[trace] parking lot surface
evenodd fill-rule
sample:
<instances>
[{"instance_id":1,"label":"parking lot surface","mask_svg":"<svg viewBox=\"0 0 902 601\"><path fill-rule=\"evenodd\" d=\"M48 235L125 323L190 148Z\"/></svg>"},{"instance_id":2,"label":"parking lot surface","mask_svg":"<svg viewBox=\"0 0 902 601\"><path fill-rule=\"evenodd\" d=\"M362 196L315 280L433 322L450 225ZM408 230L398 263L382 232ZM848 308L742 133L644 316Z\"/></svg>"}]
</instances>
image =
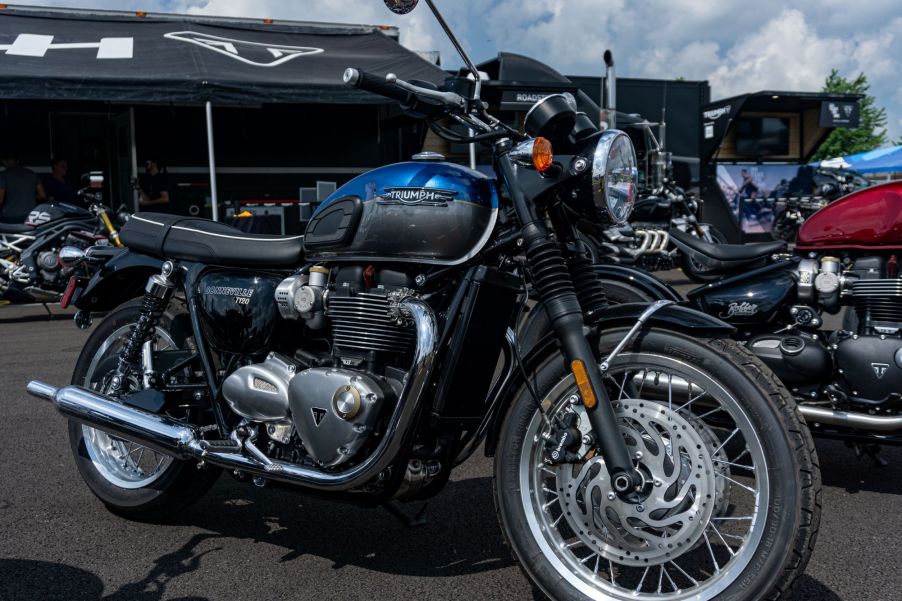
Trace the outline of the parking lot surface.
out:
<instances>
[{"instance_id":1,"label":"parking lot surface","mask_svg":"<svg viewBox=\"0 0 902 601\"><path fill-rule=\"evenodd\" d=\"M457 470L446 489L429 504L427 525L409 530L383 509L362 509L280 491L255 489L224 475L210 493L170 524L133 523L109 514L81 481L71 459L65 423L48 404L25 394L27 380L37 377L56 385L67 384L79 350L89 334L73 326L70 313L58 311L50 321L42 307L0 307L0 528L0 600L120 601L277 599L358 600L530 599L538 598L513 563L496 522L491 493L491 461L478 454ZM900 564L902 548L902 449L886 448L882 455L890 464L880 469L836 441L819 441L818 450L824 478L823 519L817 549L793 600L896 601L902 598Z\"/></svg>"}]
</instances>

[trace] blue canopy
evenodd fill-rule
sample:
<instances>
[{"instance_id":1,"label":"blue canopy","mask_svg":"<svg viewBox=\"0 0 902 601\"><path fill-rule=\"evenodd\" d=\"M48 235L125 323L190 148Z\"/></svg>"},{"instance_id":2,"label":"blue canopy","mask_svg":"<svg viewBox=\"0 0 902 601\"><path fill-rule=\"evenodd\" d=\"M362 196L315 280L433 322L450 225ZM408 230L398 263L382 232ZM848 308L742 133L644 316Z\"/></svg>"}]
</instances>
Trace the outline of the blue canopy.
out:
<instances>
[{"instance_id":1,"label":"blue canopy","mask_svg":"<svg viewBox=\"0 0 902 601\"><path fill-rule=\"evenodd\" d=\"M902 145L894 147L883 148L867 152L821 161L818 166L836 168L850 168L862 173L902 172Z\"/></svg>"}]
</instances>

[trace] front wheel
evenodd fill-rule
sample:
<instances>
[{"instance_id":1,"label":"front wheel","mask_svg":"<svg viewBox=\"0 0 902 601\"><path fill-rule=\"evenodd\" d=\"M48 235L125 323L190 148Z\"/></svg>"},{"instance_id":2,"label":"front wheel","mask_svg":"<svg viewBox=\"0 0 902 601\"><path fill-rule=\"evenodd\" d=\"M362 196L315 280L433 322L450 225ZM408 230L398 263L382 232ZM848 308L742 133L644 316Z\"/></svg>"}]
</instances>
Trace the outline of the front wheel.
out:
<instances>
[{"instance_id":1,"label":"front wheel","mask_svg":"<svg viewBox=\"0 0 902 601\"><path fill-rule=\"evenodd\" d=\"M517 559L531 580L552 599L611 601L642 600L778 599L785 595L808 562L821 516L817 500L821 482L812 439L787 391L764 366L734 342L726 340L697 340L672 332L657 330L645 333L616 357L604 377L627 448L644 483L627 502L612 492L603 458L585 443L579 451L580 462L552 467L544 462L546 426L529 391L521 389L507 417L495 462L495 499L501 525ZM576 413L581 432L590 432L577 387L559 355L538 368L533 381L547 417L552 421L567 413ZM600 341L599 356L607 355L626 331L607 332Z\"/></svg>"}]
</instances>

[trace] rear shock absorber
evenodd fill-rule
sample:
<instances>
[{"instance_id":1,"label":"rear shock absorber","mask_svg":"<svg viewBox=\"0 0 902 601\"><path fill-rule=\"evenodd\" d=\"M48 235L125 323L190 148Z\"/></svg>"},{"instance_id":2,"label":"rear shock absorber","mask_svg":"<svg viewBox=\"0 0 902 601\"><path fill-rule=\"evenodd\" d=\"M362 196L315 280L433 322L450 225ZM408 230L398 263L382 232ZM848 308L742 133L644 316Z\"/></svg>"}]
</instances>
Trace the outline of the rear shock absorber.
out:
<instances>
[{"instance_id":1,"label":"rear shock absorber","mask_svg":"<svg viewBox=\"0 0 902 601\"><path fill-rule=\"evenodd\" d=\"M175 288L175 284L171 278L174 271L174 266L172 262L166 261L163 266L161 273L150 276L146 285L139 318L132 328L128 338L120 354L117 369L110 382L108 393L113 394L120 392L125 388L128 377L140 366L142 349L146 341L150 340Z\"/></svg>"}]
</instances>

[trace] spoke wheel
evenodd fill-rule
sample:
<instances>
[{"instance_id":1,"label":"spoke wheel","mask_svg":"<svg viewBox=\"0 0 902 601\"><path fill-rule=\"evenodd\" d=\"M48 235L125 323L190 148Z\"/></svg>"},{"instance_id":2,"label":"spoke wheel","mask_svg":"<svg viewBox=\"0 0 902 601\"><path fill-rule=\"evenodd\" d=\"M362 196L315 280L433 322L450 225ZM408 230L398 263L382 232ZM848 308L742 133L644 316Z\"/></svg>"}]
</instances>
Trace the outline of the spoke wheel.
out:
<instances>
[{"instance_id":1,"label":"spoke wheel","mask_svg":"<svg viewBox=\"0 0 902 601\"><path fill-rule=\"evenodd\" d=\"M84 424L82 427L86 450L97 471L112 484L121 488L134 489L147 487L159 478L172 463L172 458L132 442L120 439ZM85 379L85 386L95 390L101 390L109 373L108 366L117 364L118 356L130 334L131 326L124 326L115 330L100 346L91 361ZM170 334L158 326L154 336L154 351L173 350L176 346ZM139 387L138 381L131 381L130 386L133 390Z\"/></svg>"},{"instance_id":2,"label":"spoke wheel","mask_svg":"<svg viewBox=\"0 0 902 601\"><path fill-rule=\"evenodd\" d=\"M620 430L644 484L626 501L614 494L602 459L586 446L580 452L587 458L579 464L550 467L545 464L543 437L547 428L537 412L529 425L520 461L520 499L539 546L561 576L591 599L712 599L732 583L747 566L761 538L764 520L758 509L767 506L769 493L768 472L761 443L746 413L726 388L689 363L666 356L621 354L604 377L616 408ZM584 407L571 401L579 395L571 375L560 382L546 397L545 410L552 420L566 412L577 412L581 431L590 431Z\"/></svg>"}]
</instances>

